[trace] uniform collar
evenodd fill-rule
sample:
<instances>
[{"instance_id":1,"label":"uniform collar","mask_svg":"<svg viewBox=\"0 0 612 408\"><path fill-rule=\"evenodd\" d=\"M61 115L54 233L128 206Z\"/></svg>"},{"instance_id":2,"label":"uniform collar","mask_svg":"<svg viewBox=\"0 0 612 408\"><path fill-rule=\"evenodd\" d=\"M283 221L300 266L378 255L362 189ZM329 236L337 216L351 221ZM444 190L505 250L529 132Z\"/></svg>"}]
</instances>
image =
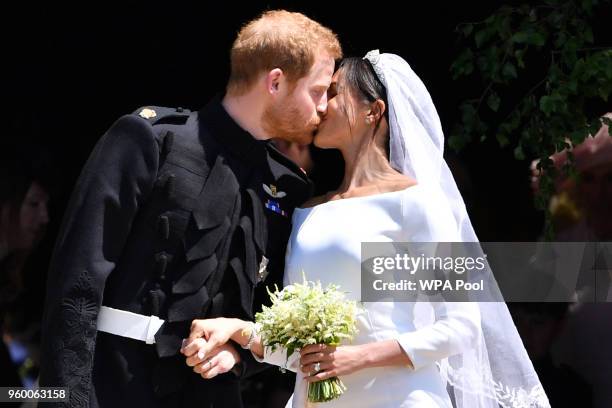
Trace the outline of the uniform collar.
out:
<instances>
[{"instance_id":1,"label":"uniform collar","mask_svg":"<svg viewBox=\"0 0 612 408\"><path fill-rule=\"evenodd\" d=\"M270 170L275 180L280 179L283 175L287 176L291 174L301 180L301 182L307 184L307 189L312 193L312 183L303 171L290 159L278 150L270 140L259 140L238 125L225 109L222 104L222 95L218 94L205 107L200 110L198 116L201 128L207 129L220 144L243 162L259 166L263 165Z\"/></svg>"},{"instance_id":2,"label":"uniform collar","mask_svg":"<svg viewBox=\"0 0 612 408\"><path fill-rule=\"evenodd\" d=\"M251 134L239 126L234 119L230 116L221 103L222 99L222 95L217 95L212 99L210 103L200 110L199 115L200 126L207 128L216 140L233 154L237 156L244 161L256 164L263 163L266 159L266 145L270 142L267 140L258 140Z\"/></svg>"}]
</instances>

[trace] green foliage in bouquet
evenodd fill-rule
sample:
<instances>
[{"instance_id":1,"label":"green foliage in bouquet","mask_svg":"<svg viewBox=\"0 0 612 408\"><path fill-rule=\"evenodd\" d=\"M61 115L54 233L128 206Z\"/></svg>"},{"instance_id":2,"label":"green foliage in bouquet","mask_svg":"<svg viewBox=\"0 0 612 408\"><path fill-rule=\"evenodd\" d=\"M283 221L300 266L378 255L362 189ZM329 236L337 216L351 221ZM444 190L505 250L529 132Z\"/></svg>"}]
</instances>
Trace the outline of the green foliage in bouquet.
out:
<instances>
[{"instance_id":1,"label":"green foliage in bouquet","mask_svg":"<svg viewBox=\"0 0 612 408\"><path fill-rule=\"evenodd\" d=\"M314 344L339 345L342 340L351 340L356 332L355 318L357 311L356 302L347 300L344 293L340 291L338 286L332 285L323 288L320 282L308 282L305 277L303 283L297 283L286 287L280 292L277 287L273 293L268 290L272 303L270 307L264 307L262 312L256 314L256 320L263 343L273 351L280 346L287 349L287 356L308 345ZM319 382L309 384L308 397L310 402L323 402L338 398L346 388L336 376Z\"/></svg>"}]
</instances>

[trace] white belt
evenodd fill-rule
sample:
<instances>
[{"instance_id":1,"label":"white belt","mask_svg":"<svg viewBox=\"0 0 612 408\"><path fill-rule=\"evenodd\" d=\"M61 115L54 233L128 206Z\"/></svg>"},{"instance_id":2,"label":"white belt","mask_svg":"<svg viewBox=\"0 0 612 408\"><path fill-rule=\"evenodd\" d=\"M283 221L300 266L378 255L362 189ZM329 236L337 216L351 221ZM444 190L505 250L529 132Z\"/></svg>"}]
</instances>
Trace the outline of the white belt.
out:
<instances>
[{"instance_id":1,"label":"white belt","mask_svg":"<svg viewBox=\"0 0 612 408\"><path fill-rule=\"evenodd\" d=\"M165 321L155 316L147 316L108 307L102 306L98 314L97 329L99 331L143 341L147 344L155 344L155 335Z\"/></svg>"}]
</instances>

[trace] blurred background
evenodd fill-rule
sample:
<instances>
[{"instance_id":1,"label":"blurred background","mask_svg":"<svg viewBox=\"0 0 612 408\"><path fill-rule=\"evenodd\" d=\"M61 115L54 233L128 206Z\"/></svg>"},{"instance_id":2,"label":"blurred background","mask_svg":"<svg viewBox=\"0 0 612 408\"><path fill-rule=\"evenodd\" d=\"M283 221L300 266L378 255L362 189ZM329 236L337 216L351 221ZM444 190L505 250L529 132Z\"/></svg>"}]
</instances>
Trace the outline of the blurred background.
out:
<instances>
[{"instance_id":1,"label":"blurred background","mask_svg":"<svg viewBox=\"0 0 612 408\"><path fill-rule=\"evenodd\" d=\"M2 94L4 101L4 124L0 142L0 335L0 386L34 386L37 376L38 346L48 263L65 206L80 170L96 142L117 118L146 104L197 109L222 90L229 74L229 48L240 26L267 9L283 8L302 12L336 31L347 56L362 56L371 48L404 56L429 89L447 135L462 121L459 104L483 86L483 81L453 79L450 68L465 47L458 24L482 21L501 6L521 6L522 2L404 2L379 1L374 3L294 1L246 2L102 2L74 5L21 3L2 15ZM574 304L535 304L510 305L515 321L554 407L612 407L612 303ZM448 150L447 159L463 195L480 241L536 241L542 238L545 216L534 204L532 160L537 157L518 158L511 147L501 147L495 139L469 142L458 154ZM560 182L552 204L563 240L611 240L612 200L612 155L609 138L583 151L582 184ZM282 407L292 387L292 377L272 369L245 383L244 397L250 407ZM330 191L341 178L342 164L337 154L309 149L305 158L319 192ZM609 24L612 14L610 2L603 2L589 20L595 47L612 46ZM612 111L612 105L604 101L585 105L586 115L592 117ZM509 88L505 97L516 97Z\"/></svg>"}]
</instances>

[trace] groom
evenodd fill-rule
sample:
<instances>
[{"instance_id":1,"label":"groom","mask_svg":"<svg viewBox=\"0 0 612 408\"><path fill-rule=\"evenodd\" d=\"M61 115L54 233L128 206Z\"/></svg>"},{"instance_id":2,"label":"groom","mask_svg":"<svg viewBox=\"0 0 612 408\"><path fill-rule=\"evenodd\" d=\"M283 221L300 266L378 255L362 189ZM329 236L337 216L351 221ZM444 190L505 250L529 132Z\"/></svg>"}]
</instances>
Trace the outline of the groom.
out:
<instances>
[{"instance_id":1,"label":"groom","mask_svg":"<svg viewBox=\"0 0 612 408\"><path fill-rule=\"evenodd\" d=\"M193 374L180 355L181 339L187 337L192 319L219 316L252 317L255 286L281 279L292 210L309 197L311 185L301 170L268 142L273 136L301 144L309 144L327 105L326 92L333 74L334 60L342 57L339 43L333 32L299 13L271 11L243 26L231 50L231 75L224 98L216 98L197 113L179 109L147 107L119 119L99 141L84 168L72 196L57 242L49 274L43 330L43 344L40 386L69 387L69 407L241 407L238 378L257 368L250 354L229 346L216 351L224 362L213 368L216 375L209 382Z\"/></svg>"}]
</instances>

